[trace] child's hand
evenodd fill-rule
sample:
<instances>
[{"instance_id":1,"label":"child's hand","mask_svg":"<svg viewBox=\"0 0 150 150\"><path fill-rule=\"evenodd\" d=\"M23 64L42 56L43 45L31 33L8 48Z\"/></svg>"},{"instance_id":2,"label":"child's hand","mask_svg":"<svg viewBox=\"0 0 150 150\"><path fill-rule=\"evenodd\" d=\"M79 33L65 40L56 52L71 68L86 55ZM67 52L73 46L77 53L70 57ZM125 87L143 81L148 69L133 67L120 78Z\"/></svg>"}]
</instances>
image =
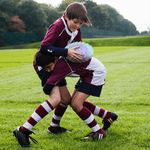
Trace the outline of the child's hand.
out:
<instances>
[{"instance_id":1,"label":"child's hand","mask_svg":"<svg viewBox=\"0 0 150 150\"><path fill-rule=\"evenodd\" d=\"M84 56L84 55L75 51L75 49L78 49L80 47L78 46L68 49L68 56L73 60L76 62L80 62L80 61L84 59L82 57L81 59L78 55Z\"/></svg>"}]
</instances>

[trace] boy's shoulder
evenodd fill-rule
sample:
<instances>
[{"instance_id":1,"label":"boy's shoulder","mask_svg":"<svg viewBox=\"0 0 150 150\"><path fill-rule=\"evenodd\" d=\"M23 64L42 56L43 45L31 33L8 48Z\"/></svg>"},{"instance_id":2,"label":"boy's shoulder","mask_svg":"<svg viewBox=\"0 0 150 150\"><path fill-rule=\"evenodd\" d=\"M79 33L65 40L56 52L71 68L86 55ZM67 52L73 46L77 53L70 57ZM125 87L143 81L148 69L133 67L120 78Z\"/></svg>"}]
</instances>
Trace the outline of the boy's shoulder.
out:
<instances>
[{"instance_id":1,"label":"boy's shoulder","mask_svg":"<svg viewBox=\"0 0 150 150\"><path fill-rule=\"evenodd\" d=\"M57 19L53 24L53 26L59 27L59 29L61 29L65 28L64 24L61 18Z\"/></svg>"}]
</instances>

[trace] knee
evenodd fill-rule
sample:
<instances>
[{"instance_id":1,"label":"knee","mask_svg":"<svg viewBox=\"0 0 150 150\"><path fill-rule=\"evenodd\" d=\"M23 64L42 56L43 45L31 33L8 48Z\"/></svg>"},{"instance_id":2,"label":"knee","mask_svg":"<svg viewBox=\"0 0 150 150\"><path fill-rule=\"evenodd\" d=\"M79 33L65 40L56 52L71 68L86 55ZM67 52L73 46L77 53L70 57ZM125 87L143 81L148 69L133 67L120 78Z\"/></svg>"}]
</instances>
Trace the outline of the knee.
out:
<instances>
[{"instance_id":1,"label":"knee","mask_svg":"<svg viewBox=\"0 0 150 150\"><path fill-rule=\"evenodd\" d=\"M54 107L52 108L56 108L57 106L57 104L58 106L61 101L61 98L58 96L54 96L56 97L50 97L49 101L48 99L49 103Z\"/></svg>"},{"instance_id":2,"label":"knee","mask_svg":"<svg viewBox=\"0 0 150 150\"><path fill-rule=\"evenodd\" d=\"M71 101L70 105L74 111L78 113L80 110L80 104L79 106L76 102L72 101Z\"/></svg>"},{"instance_id":3,"label":"knee","mask_svg":"<svg viewBox=\"0 0 150 150\"><path fill-rule=\"evenodd\" d=\"M67 97L63 98L61 98L61 102L65 104L70 104L71 102L71 96L69 94Z\"/></svg>"}]
</instances>

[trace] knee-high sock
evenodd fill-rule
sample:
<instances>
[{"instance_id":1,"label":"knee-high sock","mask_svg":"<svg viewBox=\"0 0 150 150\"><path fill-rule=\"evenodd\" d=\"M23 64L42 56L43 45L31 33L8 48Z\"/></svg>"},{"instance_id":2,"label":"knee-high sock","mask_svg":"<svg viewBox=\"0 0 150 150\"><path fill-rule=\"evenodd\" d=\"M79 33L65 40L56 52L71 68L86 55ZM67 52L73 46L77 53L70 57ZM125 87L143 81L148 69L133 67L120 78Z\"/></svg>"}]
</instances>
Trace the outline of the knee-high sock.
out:
<instances>
[{"instance_id":1,"label":"knee-high sock","mask_svg":"<svg viewBox=\"0 0 150 150\"><path fill-rule=\"evenodd\" d=\"M44 102L38 107L37 108L27 121L21 128L20 131L21 133L24 129L27 130L25 129L29 130L33 130L31 129L42 119L49 113L53 110L53 108L51 104L46 100L45 102Z\"/></svg>"},{"instance_id":2,"label":"knee-high sock","mask_svg":"<svg viewBox=\"0 0 150 150\"><path fill-rule=\"evenodd\" d=\"M93 114L100 117L104 119L109 119L111 116L111 112L101 108L97 106L90 102L86 101L85 101L83 105L84 106L90 110Z\"/></svg>"},{"instance_id":3,"label":"knee-high sock","mask_svg":"<svg viewBox=\"0 0 150 150\"><path fill-rule=\"evenodd\" d=\"M59 125L61 119L63 115L66 110L68 105L66 105L62 103L60 103L56 108L54 112L54 113L49 129L50 131L54 131Z\"/></svg>"},{"instance_id":4,"label":"knee-high sock","mask_svg":"<svg viewBox=\"0 0 150 150\"><path fill-rule=\"evenodd\" d=\"M94 118L94 117L91 112L90 110L83 106L83 109L78 113L77 113L80 118L91 128L93 132L98 132L104 134L104 131L102 131Z\"/></svg>"}]
</instances>

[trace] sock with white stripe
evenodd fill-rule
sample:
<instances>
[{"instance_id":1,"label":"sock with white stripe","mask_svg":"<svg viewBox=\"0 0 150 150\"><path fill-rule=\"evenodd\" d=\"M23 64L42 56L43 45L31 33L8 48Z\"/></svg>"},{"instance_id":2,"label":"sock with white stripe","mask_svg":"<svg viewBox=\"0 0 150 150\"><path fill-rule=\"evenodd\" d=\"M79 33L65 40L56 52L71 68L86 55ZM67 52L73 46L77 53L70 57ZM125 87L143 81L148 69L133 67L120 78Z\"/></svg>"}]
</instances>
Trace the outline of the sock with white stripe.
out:
<instances>
[{"instance_id":1,"label":"sock with white stripe","mask_svg":"<svg viewBox=\"0 0 150 150\"><path fill-rule=\"evenodd\" d=\"M101 108L95 105L94 104L87 101L85 101L83 105L87 108L95 115L100 117L104 119L109 119L111 116L111 112Z\"/></svg>"},{"instance_id":2,"label":"sock with white stripe","mask_svg":"<svg viewBox=\"0 0 150 150\"><path fill-rule=\"evenodd\" d=\"M94 117L90 111L90 110L83 106L83 109L78 113L77 113L80 118L91 128L93 132L97 132L103 134L104 134L104 131L102 131L94 118Z\"/></svg>"},{"instance_id":3,"label":"sock with white stripe","mask_svg":"<svg viewBox=\"0 0 150 150\"><path fill-rule=\"evenodd\" d=\"M42 119L49 113L53 110L53 108L51 104L46 100L46 101L41 104L34 112L27 121L20 129L20 132L23 132L23 130L32 130L33 127Z\"/></svg>"},{"instance_id":4,"label":"sock with white stripe","mask_svg":"<svg viewBox=\"0 0 150 150\"><path fill-rule=\"evenodd\" d=\"M60 103L56 108L54 112L54 114L50 125L49 130L52 131L56 130L60 123L60 121L63 115L66 110L68 105L66 105L62 103Z\"/></svg>"}]
</instances>

